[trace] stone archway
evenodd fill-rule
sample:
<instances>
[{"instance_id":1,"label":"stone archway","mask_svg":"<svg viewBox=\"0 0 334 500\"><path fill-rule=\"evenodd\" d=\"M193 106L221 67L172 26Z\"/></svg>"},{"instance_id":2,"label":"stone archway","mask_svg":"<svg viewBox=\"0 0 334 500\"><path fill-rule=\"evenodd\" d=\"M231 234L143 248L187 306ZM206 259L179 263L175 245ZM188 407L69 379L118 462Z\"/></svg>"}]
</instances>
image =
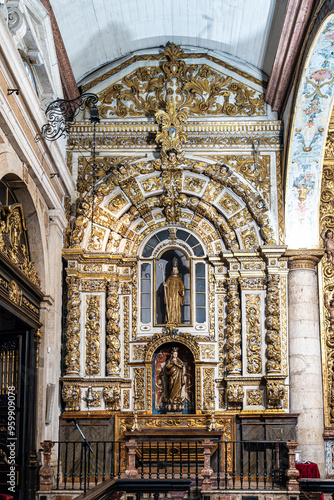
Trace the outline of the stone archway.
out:
<instances>
[{"instance_id":1,"label":"stone archway","mask_svg":"<svg viewBox=\"0 0 334 500\"><path fill-rule=\"evenodd\" d=\"M323 21L306 62L304 70L299 85L295 108L295 114L291 129L290 144L287 167L285 206L286 242L290 248L314 248L319 246L319 229L318 210L319 206L322 171L322 163L329 120L333 104L334 74L334 60L331 53L334 34L334 15L332 14Z\"/></svg>"}]
</instances>

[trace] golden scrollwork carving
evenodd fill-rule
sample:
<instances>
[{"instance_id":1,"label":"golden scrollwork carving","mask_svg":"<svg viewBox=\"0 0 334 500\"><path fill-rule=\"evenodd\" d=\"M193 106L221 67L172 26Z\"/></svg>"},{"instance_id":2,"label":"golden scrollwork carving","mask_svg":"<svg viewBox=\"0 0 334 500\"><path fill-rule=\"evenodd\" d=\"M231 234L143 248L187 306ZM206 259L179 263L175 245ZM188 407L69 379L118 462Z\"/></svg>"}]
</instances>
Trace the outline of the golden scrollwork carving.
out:
<instances>
[{"instance_id":1,"label":"golden scrollwork carving","mask_svg":"<svg viewBox=\"0 0 334 500\"><path fill-rule=\"evenodd\" d=\"M218 358L219 362L218 369L219 377L223 377L225 373L225 349L224 344L225 340L224 331L225 304L224 296L220 295L216 297L218 313L217 317L218 339Z\"/></svg>"},{"instance_id":2,"label":"golden scrollwork carving","mask_svg":"<svg viewBox=\"0 0 334 500\"><path fill-rule=\"evenodd\" d=\"M85 325L86 331L86 375L96 375L100 373L100 343L101 325L100 327L101 319L101 296L86 296L86 321Z\"/></svg>"},{"instance_id":3,"label":"golden scrollwork carving","mask_svg":"<svg viewBox=\"0 0 334 500\"><path fill-rule=\"evenodd\" d=\"M127 296L123 298L123 328L124 350L124 377L129 379L130 375L129 365L130 349L130 344L129 340L130 330L130 298Z\"/></svg>"},{"instance_id":4,"label":"golden scrollwork carving","mask_svg":"<svg viewBox=\"0 0 334 500\"><path fill-rule=\"evenodd\" d=\"M210 360L215 358L215 346L213 345L201 345L200 347L202 359L205 360Z\"/></svg>"},{"instance_id":5,"label":"golden scrollwork carving","mask_svg":"<svg viewBox=\"0 0 334 500\"><path fill-rule=\"evenodd\" d=\"M21 305L22 297L22 291L19 287L17 283L13 280L10 280L8 288L9 298L13 303L17 305Z\"/></svg>"},{"instance_id":6,"label":"golden scrollwork carving","mask_svg":"<svg viewBox=\"0 0 334 500\"><path fill-rule=\"evenodd\" d=\"M199 116L212 115L243 116L266 115L266 107L263 94L229 76L222 73L205 64L192 64L187 66L184 60L185 55L180 47L173 44L167 44L164 53L165 62L159 67L155 66L146 66L138 68L132 73L100 93L101 108L100 113L102 117L116 116L120 117L145 115L152 116L160 109L164 107L169 95L174 93L177 99L178 109L188 109L190 114Z\"/></svg>"},{"instance_id":7,"label":"golden scrollwork carving","mask_svg":"<svg viewBox=\"0 0 334 500\"><path fill-rule=\"evenodd\" d=\"M278 409L282 408L282 401L284 400L285 390L283 383L279 381L268 381L267 384L266 392L267 406L269 408Z\"/></svg>"},{"instance_id":8,"label":"golden scrollwork carving","mask_svg":"<svg viewBox=\"0 0 334 500\"><path fill-rule=\"evenodd\" d=\"M154 191L158 191L162 189L162 181L160 177L154 176L147 179L143 180L140 181L140 185L141 185L145 193L150 193Z\"/></svg>"},{"instance_id":9,"label":"golden scrollwork carving","mask_svg":"<svg viewBox=\"0 0 334 500\"><path fill-rule=\"evenodd\" d=\"M164 160L168 159L171 164L176 163L180 156L178 158L175 153L167 155L168 151L173 150L177 153L181 153L183 144L187 141L187 134L185 133L183 124L188 120L188 112L184 109L177 109L175 101L169 100L166 103L166 111L160 110L155 115L157 123L160 125L161 129L156 136L157 145L161 143L161 151L162 159Z\"/></svg>"},{"instance_id":10,"label":"golden scrollwork carving","mask_svg":"<svg viewBox=\"0 0 334 500\"><path fill-rule=\"evenodd\" d=\"M103 388L103 396L107 410L114 410L112 411L120 410L120 390L119 386L115 385L108 385Z\"/></svg>"},{"instance_id":11,"label":"golden scrollwork carving","mask_svg":"<svg viewBox=\"0 0 334 500\"><path fill-rule=\"evenodd\" d=\"M213 395L214 387L214 374L215 376L214 368L203 368L203 409L206 410L211 410L211 403Z\"/></svg>"},{"instance_id":12,"label":"golden scrollwork carving","mask_svg":"<svg viewBox=\"0 0 334 500\"><path fill-rule=\"evenodd\" d=\"M266 341L267 345L266 352L267 360L266 365L267 373L273 373L281 371L281 348L280 325L280 275L269 275L267 279L266 315Z\"/></svg>"},{"instance_id":13,"label":"golden scrollwork carving","mask_svg":"<svg viewBox=\"0 0 334 500\"><path fill-rule=\"evenodd\" d=\"M0 215L2 220L0 220L0 251L6 254L9 259L31 280L33 284L39 287L40 283L38 277L34 264L30 261L26 239L24 218L21 204L13 204L15 205L2 206Z\"/></svg>"},{"instance_id":14,"label":"golden scrollwork carving","mask_svg":"<svg viewBox=\"0 0 334 500\"><path fill-rule=\"evenodd\" d=\"M134 346L133 347L133 359L136 361L140 360L143 361L145 356L145 350L146 352L145 346L140 345L136 345Z\"/></svg>"},{"instance_id":15,"label":"golden scrollwork carving","mask_svg":"<svg viewBox=\"0 0 334 500\"><path fill-rule=\"evenodd\" d=\"M246 308L246 341L247 363L247 372L251 374L258 374L262 372L262 364L261 347L262 343L260 322L261 318L261 299L260 295L250 294L245 294Z\"/></svg>"},{"instance_id":16,"label":"golden scrollwork carving","mask_svg":"<svg viewBox=\"0 0 334 500\"><path fill-rule=\"evenodd\" d=\"M325 302L330 300L334 297L333 293L334 289L334 268L331 262L324 258L320 264L322 271L322 286L320 286L323 309L323 317L320 323L321 327L321 341L323 365L324 408L325 412L325 426L332 430L334 426L334 379L333 375L334 359L334 338L333 329L329 312L326 307ZM334 229L334 165L332 161L333 149L333 133L331 133L327 141L325 155L328 159L324 164L322 179L322 183L319 214L320 218L319 228L320 232L329 229Z\"/></svg>"},{"instance_id":17,"label":"golden scrollwork carving","mask_svg":"<svg viewBox=\"0 0 334 500\"><path fill-rule=\"evenodd\" d=\"M121 368L120 366L121 360L120 348L121 344L120 335L120 328L119 324L120 320L119 313L119 298L118 294L119 282L118 278L108 281L107 296L107 309L106 313L107 321L106 332L107 356L107 375L112 376L119 376Z\"/></svg>"},{"instance_id":18,"label":"golden scrollwork carving","mask_svg":"<svg viewBox=\"0 0 334 500\"><path fill-rule=\"evenodd\" d=\"M163 208L167 223L174 223L179 221L181 213L181 208L187 200L187 196L180 194L182 186L182 171L172 170L162 172L162 176L163 186L165 193L161 197L161 204Z\"/></svg>"},{"instance_id":19,"label":"golden scrollwork carving","mask_svg":"<svg viewBox=\"0 0 334 500\"><path fill-rule=\"evenodd\" d=\"M246 401L247 406L263 406L263 392L259 389L251 389L246 391Z\"/></svg>"},{"instance_id":20,"label":"golden scrollwork carving","mask_svg":"<svg viewBox=\"0 0 334 500\"><path fill-rule=\"evenodd\" d=\"M93 162L91 157L83 156L78 157L78 170L77 189L79 193L84 193L89 191L92 187ZM129 158L126 156L120 156L116 157L110 156L100 157L102 156L95 156L95 175L96 181L98 181L107 174L109 173L119 165L127 162ZM111 179L108 184L108 190L105 194L112 191L116 185L115 179ZM82 147L85 149L90 148L90 146L86 145ZM141 157L136 157L131 159L132 161Z\"/></svg>"},{"instance_id":21,"label":"golden scrollwork carving","mask_svg":"<svg viewBox=\"0 0 334 500\"><path fill-rule=\"evenodd\" d=\"M266 282L265 278L260 277L256 278L252 277L247 277L249 278L239 278L239 282L242 289L245 290L262 290L266 288ZM249 263L245 263L243 267L248 270L258 270L262 269L262 265L261 264L253 263L254 264Z\"/></svg>"},{"instance_id":22,"label":"golden scrollwork carving","mask_svg":"<svg viewBox=\"0 0 334 500\"><path fill-rule=\"evenodd\" d=\"M138 273L136 269L135 269L132 276L131 286L132 292L132 337L134 341L137 337L137 300L138 278Z\"/></svg>"},{"instance_id":23,"label":"golden scrollwork carving","mask_svg":"<svg viewBox=\"0 0 334 500\"><path fill-rule=\"evenodd\" d=\"M93 226L93 230L89 239L89 241L87 247L88 250L95 251L102 250L103 243L106 231L103 229L94 225Z\"/></svg>"},{"instance_id":24,"label":"golden scrollwork carving","mask_svg":"<svg viewBox=\"0 0 334 500\"><path fill-rule=\"evenodd\" d=\"M243 401L244 395L244 389L242 385L241 384L233 383L228 383L227 388L227 396L228 408L231 409L238 409L242 408Z\"/></svg>"},{"instance_id":25,"label":"golden scrollwork carving","mask_svg":"<svg viewBox=\"0 0 334 500\"><path fill-rule=\"evenodd\" d=\"M107 207L112 213L116 213L120 211L128 202L124 197L122 193L119 193L111 199L108 204Z\"/></svg>"},{"instance_id":26,"label":"golden scrollwork carving","mask_svg":"<svg viewBox=\"0 0 334 500\"><path fill-rule=\"evenodd\" d=\"M123 410L129 410L130 408L130 390L126 389L127 390L123 390Z\"/></svg>"},{"instance_id":27,"label":"golden scrollwork carving","mask_svg":"<svg viewBox=\"0 0 334 500\"><path fill-rule=\"evenodd\" d=\"M258 245L258 239L257 234L254 227L247 227L249 228L241 229L240 232L240 236L242 241L243 247L243 248L248 249L252 249L257 247Z\"/></svg>"},{"instance_id":28,"label":"golden scrollwork carving","mask_svg":"<svg viewBox=\"0 0 334 500\"><path fill-rule=\"evenodd\" d=\"M227 364L226 367L228 374L232 374L241 373L242 366L241 361L241 319L240 300L238 288L238 280L233 278L228 280L227 307L227 319L226 342L226 360Z\"/></svg>"},{"instance_id":29,"label":"golden scrollwork carving","mask_svg":"<svg viewBox=\"0 0 334 500\"><path fill-rule=\"evenodd\" d=\"M218 391L219 407L220 408L224 408L226 404L226 400L225 402L226 396L225 389L222 389Z\"/></svg>"},{"instance_id":30,"label":"golden scrollwork carving","mask_svg":"<svg viewBox=\"0 0 334 500\"><path fill-rule=\"evenodd\" d=\"M69 411L73 410L78 411L80 410L81 390L79 386L76 386L72 384L64 384L62 395L63 400L65 403L65 411Z\"/></svg>"},{"instance_id":31,"label":"golden scrollwork carving","mask_svg":"<svg viewBox=\"0 0 334 500\"><path fill-rule=\"evenodd\" d=\"M190 176L185 176L183 180L183 189L191 192L198 193L196 194L201 193L205 185L205 181L196 177Z\"/></svg>"},{"instance_id":32,"label":"golden scrollwork carving","mask_svg":"<svg viewBox=\"0 0 334 500\"><path fill-rule=\"evenodd\" d=\"M143 367L137 367L139 368L134 368L133 373L134 371L134 377L135 383L134 381L135 389L135 394L138 399L137 402L137 409L140 410L144 410L145 408L145 372Z\"/></svg>"},{"instance_id":33,"label":"golden scrollwork carving","mask_svg":"<svg viewBox=\"0 0 334 500\"><path fill-rule=\"evenodd\" d=\"M223 211L224 211L229 215L231 215L242 208L240 204L230 195L226 192L225 192L223 196L219 199L218 205L222 207Z\"/></svg>"},{"instance_id":34,"label":"golden scrollwork carving","mask_svg":"<svg viewBox=\"0 0 334 500\"><path fill-rule=\"evenodd\" d=\"M77 278L69 275L66 279L68 290L67 310L66 329L66 347L67 353L65 357L66 371L66 375L71 374L79 374L80 370L80 304L81 304L79 288L80 284L80 280Z\"/></svg>"},{"instance_id":35,"label":"golden scrollwork carving","mask_svg":"<svg viewBox=\"0 0 334 500\"><path fill-rule=\"evenodd\" d=\"M105 290L106 285L104 279L97 280L87 279L83 279L82 282L82 291L85 292L104 292Z\"/></svg>"}]
</instances>

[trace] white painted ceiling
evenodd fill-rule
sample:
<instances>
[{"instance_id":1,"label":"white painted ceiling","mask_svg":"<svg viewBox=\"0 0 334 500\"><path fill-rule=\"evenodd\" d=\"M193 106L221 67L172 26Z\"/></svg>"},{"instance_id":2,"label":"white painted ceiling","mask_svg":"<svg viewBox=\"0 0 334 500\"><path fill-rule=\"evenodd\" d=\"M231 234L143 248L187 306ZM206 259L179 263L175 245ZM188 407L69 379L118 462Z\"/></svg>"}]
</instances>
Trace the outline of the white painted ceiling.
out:
<instances>
[{"instance_id":1,"label":"white painted ceiling","mask_svg":"<svg viewBox=\"0 0 334 500\"><path fill-rule=\"evenodd\" d=\"M52 5L78 85L86 77L103 66L136 51L164 45L169 41L182 46L193 46L227 54L238 61L238 65L246 63L269 75L275 54L282 25L287 0L63 0L51 0Z\"/></svg>"}]
</instances>

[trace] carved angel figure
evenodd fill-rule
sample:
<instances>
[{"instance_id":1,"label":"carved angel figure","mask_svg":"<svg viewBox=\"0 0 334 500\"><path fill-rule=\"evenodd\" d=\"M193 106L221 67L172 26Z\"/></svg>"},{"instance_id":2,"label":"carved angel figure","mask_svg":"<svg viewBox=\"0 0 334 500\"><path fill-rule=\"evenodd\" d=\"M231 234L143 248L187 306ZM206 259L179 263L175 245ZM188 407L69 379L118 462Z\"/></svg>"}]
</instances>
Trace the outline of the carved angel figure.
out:
<instances>
[{"instance_id":1,"label":"carved angel figure","mask_svg":"<svg viewBox=\"0 0 334 500\"><path fill-rule=\"evenodd\" d=\"M334 246L333 231L330 229L325 230L325 228L321 233L321 235L320 235L324 242L325 250L327 254L327 257L328 261L334 264L333 254L334 252Z\"/></svg>"},{"instance_id":2,"label":"carved angel figure","mask_svg":"<svg viewBox=\"0 0 334 500\"><path fill-rule=\"evenodd\" d=\"M324 298L324 303L327 310L329 311L330 315L330 323L333 328L334 322L334 299L333 299L329 301L328 295L326 294Z\"/></svg>"}]
</instances>

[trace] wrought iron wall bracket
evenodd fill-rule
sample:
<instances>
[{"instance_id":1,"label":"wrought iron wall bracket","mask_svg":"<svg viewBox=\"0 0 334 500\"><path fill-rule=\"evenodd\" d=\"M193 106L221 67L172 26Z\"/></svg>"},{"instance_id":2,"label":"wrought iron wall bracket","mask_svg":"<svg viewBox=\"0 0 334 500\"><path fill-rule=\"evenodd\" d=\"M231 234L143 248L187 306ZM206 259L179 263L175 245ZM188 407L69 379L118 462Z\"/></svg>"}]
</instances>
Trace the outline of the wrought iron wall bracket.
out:
<instances>
[{"instance_id":1,"label":"wrought iron wall bracket","mask_svg":"<svg viewBox=\"0 0 334 500\"><path fill-rule=\"evenodd\" d=\"M71 127L75 121L76 116L83 110L86 108L90 108L98 102L98 98L96 94L90 93L85 93L72 100L57 99L49 104L45 112L48 122L42 128L42 133L45 139L52 141L56 140L59 138L68 134Z\"/></svg>"}]
</instances>

